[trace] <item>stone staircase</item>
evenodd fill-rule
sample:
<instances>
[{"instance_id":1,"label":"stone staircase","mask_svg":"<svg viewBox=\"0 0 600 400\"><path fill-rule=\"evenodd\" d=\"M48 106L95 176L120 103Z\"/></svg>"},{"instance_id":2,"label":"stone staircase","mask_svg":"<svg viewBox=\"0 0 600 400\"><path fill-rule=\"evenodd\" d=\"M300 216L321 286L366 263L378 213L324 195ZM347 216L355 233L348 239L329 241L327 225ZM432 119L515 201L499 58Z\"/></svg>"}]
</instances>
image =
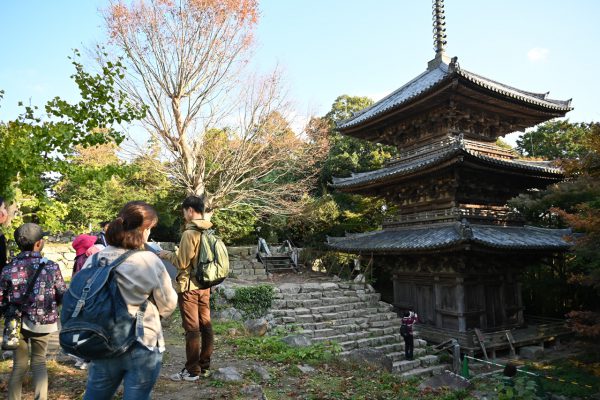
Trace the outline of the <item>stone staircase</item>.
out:
<instances>
[{"instance_id":1,"label":"stone staircase","mask_svg":"<svg viewBox=\"0 0 600 400\"><path fill-rule=\"evenodd\" d=\"M256 259L256 246L245 246L243 247L228 247L229 258L230 262L230 276L248 281L252 281L267 280L267 273L263 264Z\"/></svg>"},{"instance_id":2,"label":"stone staircase","mask_svg":"<svg viewBox=\"0 0 600 400\"><path fill-rule=\"evenodd\" d=\"M347 355L355 349L371 348L383 351L392 362L392 371L408 377L440 373L445 367L440 364L437 356L427 354L426 341L415 338L414 360L404 360L404 341L400 334L400 321L390 304L380 301L380 295L369 285L346 282L313 282L300 284L284 283L275 288L275 297L272 312L276 324L296 331L311 338L313 342L337 342L343 349L341 356Z\"/></svg>"}]
</instances>

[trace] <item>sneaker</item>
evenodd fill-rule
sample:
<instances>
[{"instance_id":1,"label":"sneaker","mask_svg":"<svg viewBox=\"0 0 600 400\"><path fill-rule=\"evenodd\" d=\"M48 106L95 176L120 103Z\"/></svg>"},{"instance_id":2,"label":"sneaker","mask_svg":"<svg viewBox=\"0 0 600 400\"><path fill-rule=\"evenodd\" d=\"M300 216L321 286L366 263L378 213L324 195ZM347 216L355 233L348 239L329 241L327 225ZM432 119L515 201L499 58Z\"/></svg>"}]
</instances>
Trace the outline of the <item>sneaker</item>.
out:
<instances>
[{"instance_id":1,"label":"sneaker","mask_svg":"<svg viewBox=\"0 0 600 400\"><path fill-rule=\"evenodd\" d=\"M190 381L196 381L199 379L199 375L193 374L192 374L185 368L183 368L182 371L177 373L170 376L170 379L174 381L183 381L181 380Z\"/></svg>"},{"instance_id":2,"label":"sneaker","mask_svg":"<svg viewBox=\"0 0 600 400\"><path fill-rule=\"evenodd\" d=\"M79 367L79 369L83 370L87 370L88 368L89 363L84 361L84 363L83 361Z\"/></svg>"},{"instance_id":3,"label":"sneaker","mask_svg":"<svg viewBox=\"0 0 600 400\"><path fill-rule=\"evenodd\" d=\"M199 376L205 378L207 378L211 376L212 374L211 370L207 369L205 369L201 371Z\"/></svg>"}]
</instances>

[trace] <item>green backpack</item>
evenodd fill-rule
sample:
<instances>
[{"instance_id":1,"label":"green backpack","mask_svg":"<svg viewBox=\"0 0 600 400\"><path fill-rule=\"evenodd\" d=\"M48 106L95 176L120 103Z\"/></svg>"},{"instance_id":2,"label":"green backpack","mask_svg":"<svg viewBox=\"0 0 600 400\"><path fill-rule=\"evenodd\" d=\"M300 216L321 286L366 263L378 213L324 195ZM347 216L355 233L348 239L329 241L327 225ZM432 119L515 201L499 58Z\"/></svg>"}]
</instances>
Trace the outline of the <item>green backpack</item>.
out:
<instances>
[{"instance_id":1,"label":"green backpack","mask_svg":"<svg viewBox=\"0 0 600 400\"><path fill-rule=\"evenodd\" d=\"M200 255L198 259L198 263L195 269L195 276L200 288L207 289L220 283L228 277L230 268L229 263L229 258L226 246L223 241L209 231L202 231L200 247Z\"/></svg>"}]
</instances>

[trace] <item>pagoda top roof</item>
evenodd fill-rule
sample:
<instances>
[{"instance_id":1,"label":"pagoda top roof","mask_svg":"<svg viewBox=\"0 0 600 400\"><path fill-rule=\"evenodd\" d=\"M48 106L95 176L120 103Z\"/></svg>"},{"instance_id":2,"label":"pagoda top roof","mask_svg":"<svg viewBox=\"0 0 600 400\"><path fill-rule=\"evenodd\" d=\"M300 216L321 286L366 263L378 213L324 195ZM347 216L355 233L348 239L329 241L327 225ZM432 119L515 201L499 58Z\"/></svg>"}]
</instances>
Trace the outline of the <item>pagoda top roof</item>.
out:
<instances>
[{"instance_id":1,"label":"pagoda top roof","mask_svg":"<svg viewBox=\"0 0 600 400\"><path fill-rule=\"evenodd\" d=\"M439 251L447 251L468 246L476 246L486 248L490 250L508 250L535 251L541 250L564 251L568 250L572 244L564 237L571 234L570 229L551 229L528 226L520 227L470 224L466 222L451 222L398 228L355 234L348 234L344 237L327 237L327 245L332 249L345 252L356 253L393 254Z\"/></svg>"},{"instance_id":2,"label":"pagoda top roof","mask_svg":"<svg viewBox=\"0 0 600 400\"><path fill-rule=\"evenodd\" d=\"M437 87L441 87L455 79L466 83L470 83L480 90L495 96L501 96L507 100L543 110L554 114L558 113L563 115L572 109L570 100L556 100L548 98L548 93L535 93L521 90L468 71L461 68L455 56L450 62L446 56L440 54L430 62L427 70L389 95L369 107L355 113L351 118L338 122L337 127L342 132L362 125L366 125L386 114L401 108L420 97L435 91Z\"/></svg>"},{"instance_id":3,"label":"pagoda top roof","mask_svg":"<svg viewBox=\"0 0 600 400\"><path fill-rule=\"evenodd\" d=\"M349 177L341 178L333 177L333 187L340 189L348 189L358 187L372 183L415 173L454 158L458 160L460 155L464 155L468 159L487 164L510 169L516 169L526 173L534 173L558 180L562 179L562 170L553 165L552 161L532 161L513 158L501 158L494 156L491 149L498 146L485 145L456 136L433 143L416 150L411 151L410 155L391 162L381 169L359 173L354 173Z\"/></svg>"}]
</instances>

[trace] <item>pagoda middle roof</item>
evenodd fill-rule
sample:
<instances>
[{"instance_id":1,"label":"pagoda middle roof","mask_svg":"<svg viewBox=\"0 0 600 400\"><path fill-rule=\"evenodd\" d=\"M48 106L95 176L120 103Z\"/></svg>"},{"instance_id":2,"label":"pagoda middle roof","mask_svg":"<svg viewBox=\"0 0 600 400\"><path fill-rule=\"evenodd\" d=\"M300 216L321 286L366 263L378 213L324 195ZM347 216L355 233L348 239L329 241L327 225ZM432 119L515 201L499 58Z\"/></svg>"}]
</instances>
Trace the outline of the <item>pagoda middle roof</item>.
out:
<instances>
[{"instance_id":1,"label":"pagoda middle roof","mask_svg":"<svg viewBox=\"0 0 600 400\"><path fill-rule=\"evenodd\" d=\"M522 90L462 69L455 58L449 64L442 60L418 76L376 103L356 113L350 118L340 122L336 125L341 132L370 122L389 112L399 109L413 100L456 78L470 82L480 89L506 98L512 101L522 102L527 105L538 107L549 112L558 112L563 115L572 109L570 100L556 100L548 98L548 93L536 93Z\"/></svg>"},{"instance_id":2,"label":"pagoda middle roof","mask_svg":"<svg viewBox=\"0 0 600 400\"><path fill-rule=\"evenodd\" d=\"M551 229L528 226L505 226L470 224L458 222L450 222L406 227L354 234L348 234L344 237L327 237L327 245L334 250L353 253L371 252L377 254L424 252L450 250L470 245L475 245L494 250L509 250L533 251L542 250L565 251L572 245L565 237L572 232L568 229Z\"/></svg>"},{"instance_id":3,"label":"pagoda middle roof","mask_svg":"<svg viewBox=\"0 0 600 400\"><path fill-rule=\"evenodd\" d=\"M420 150L414 151L412 156L395 161L380 169L361 173L354 173L349 177L333 177L333 187L340 189L352 188L405 175L413 174L444 162L453 158L459 159L455 156L463 155L481 163L490 164L494 166L520 170L524 172L536 173L558 179L562 178L562 170L549 161L532 161L513 158L499 158L484 154L478 148L478 143L456 136L425 146Z\"/></svg>"}]
</instances>

